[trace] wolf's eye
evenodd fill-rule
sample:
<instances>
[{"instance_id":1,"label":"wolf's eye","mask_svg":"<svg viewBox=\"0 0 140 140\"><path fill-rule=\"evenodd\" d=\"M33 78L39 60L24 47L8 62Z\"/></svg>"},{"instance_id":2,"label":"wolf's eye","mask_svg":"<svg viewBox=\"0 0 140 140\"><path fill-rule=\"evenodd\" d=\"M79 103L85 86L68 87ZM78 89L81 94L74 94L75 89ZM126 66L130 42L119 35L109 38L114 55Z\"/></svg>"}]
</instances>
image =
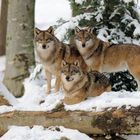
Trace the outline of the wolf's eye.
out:
<instances>
[{"instance_id":1,"label":"wolf's eye","mask_svg":"<svg viewBox=\"0 0 140 140\"><path fill-rule=\"evenodd\" d=\"M51 39L46 39L47 44L48 43L51 42Z\"/></svg>"},{"instance_id":2,"label":"wolf's eye","mask_svg":"<svg viewBox=\"0 0 140 140\"><path fill-rule=\"evenodd\" d=\"M72 74L75 74L79 72L78 70L74 70L73 69Z\"/></svg>"},{"instance_id":3,"label":"wolf's eye","mask_svg":"<svg viewBox=\"0 0 140 140\"><path fill-rule=\"evenodd\" d=\"M84 40L89 41L90 39L90 37L86 37L86 39Z\"/></svg>"},{"instance_id":4,"label":"wolf's eye","mask_svg":"<svg viewBox=\"0 0 140 140\"><path fill-rule=\"evenodd\" d=\"M44 41L42 40L44 39L39 39L40 42Z\"/></svg>"},{"instance_id":5,"label":"wolf's eye","mask_svg":"<svg viewBox=\"0 0 140 140\"><path fill-rule=\"evenodd\" d=\"M81 38L77 36L76 39L80 41L81 39Z\"/></svg>"},{"instance_id":6,"label":"wolf's eye","mask_svg":"<svg viewBox=\"0 0 140 140\"><path fill-rule=\"evenodd\" d=\"M61 70L61 73L64 73L64 70Z\"/></svg>"}]
</instances>

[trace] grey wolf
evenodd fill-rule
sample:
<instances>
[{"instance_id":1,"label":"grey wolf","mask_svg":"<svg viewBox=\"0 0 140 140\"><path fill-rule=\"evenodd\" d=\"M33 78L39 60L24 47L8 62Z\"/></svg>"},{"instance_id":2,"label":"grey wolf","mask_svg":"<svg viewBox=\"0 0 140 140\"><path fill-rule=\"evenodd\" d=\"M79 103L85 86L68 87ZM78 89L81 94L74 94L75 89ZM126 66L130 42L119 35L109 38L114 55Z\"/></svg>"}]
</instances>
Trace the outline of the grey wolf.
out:
<instances>
[{"instance_id":1,"label":"grey wolf","mask_svg":"<svg viewBox=\"0 0 140 140\"><path fill-rule=\"evenodd\" d=\"M99 71L100 72L115 72L122 71L128 69L131 74L133 75L136 80L138 84L138 88L140 91L140 46L132 44L112 44L108 42L105 42L97 38L97 36L93 34L91 28L81 29L77 27L75 29L75 34L74 41L76 46L83 58L85 62L88 66L90 69Z\"/></svg>"},{"instance_id":2,"label":"grey wolf","mask_svg":"<svg viewBox=\"0 0 140 140\"><path fill-rule=\"evenodd\" d=\"M51 26L46 30L41 30L37 28L34 29L35 38L36 50L38 55L40 59L42 64L43 64L45 71L45 73L47 81L47 93L50 93L51 89L51 81L52 75L55 75L56 77L55 88L55 92L57 92L59 90L61 82L60 73L61 61L63 60L65 51L66 44L63 43L58 40L54 34L54 30L52 26Z\"/></svg>"},{"instance_id":3,"label":"grey wolf","mask_svg":"<svg viewBox=\"0 0 140 140\"><path fill-rule=\"evenodd\" d=\"M62 84L65 97L64 98L64 103L69 104L73 104L78 103L86 99L87 97L92 96L92 97L97 96L101 94L105 91L109 91L111 90L111 86L107 77L104 75L96 71L86 72L82 69L81 64L83 63L81 63L77 60L72 63L69 63L63 60L62 62L61 75Z\"/></svg>"}]
</instances>

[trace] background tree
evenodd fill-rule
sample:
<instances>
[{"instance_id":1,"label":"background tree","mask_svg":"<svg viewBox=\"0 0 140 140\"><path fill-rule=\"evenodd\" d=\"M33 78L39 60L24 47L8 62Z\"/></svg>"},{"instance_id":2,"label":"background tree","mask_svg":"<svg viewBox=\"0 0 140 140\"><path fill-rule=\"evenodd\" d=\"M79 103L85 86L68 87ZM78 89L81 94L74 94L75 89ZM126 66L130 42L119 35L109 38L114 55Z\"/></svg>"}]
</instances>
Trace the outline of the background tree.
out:
<instances>
[{"instance_id":1,"label":"background tree","mask_svg":"<svg viewBox=\"0 0 140 140\"><path fill-rule=\"evenodd\" d=\"M127 3L122 0L70 0L70 2L72 10L73 19L70 21L59 21L59 25L58 23L59 29L57 30L61 31L60 28L65 27L66 29L64 33L64 37L60 39L65 40L67 40L73 33L73 31L74 27L78 25L78 26L83 27L88 26L93 28L93 32L100 38L105 41L107 41L111 42L115 44L120 43L129 43L140 44L140 31L139 33L140 25L140 18L139 16L137 7L133 0L128 2ZM134 79L130 74L128 71L123 72L111 73L109 77L113 86L113 90L117 91L122 89L126 90L133 91L137 89L137 84L134 80Z\"/></svg>"},{"instance_id":2,"label":"background tree","mask_svg":"<svg viewBox=\"0 0 140 140\"><path fill-rule=\"evenodd\" d=\"M7 29L6 44L7 42L6 51L6 69L4 79L4 83L11 92L16 96L20 96L24 93L23 81L29 74L29 66L32 66L34 63L34 58L33 39L34 17L34 13L35 1L33 0L8 0L8 17L7 21L8 21Z\"/></svg>"},{"instance_id":3,"label":"background tree","mask_svg":"<svg viewBox=\"0 0 140 140\"><path fill-rule=\"evenodd\" d=\"M4 55L5 53L6 39L6 33L7 19L7 0L0 0L0 55Z\"/></svg>"}]
</instances>

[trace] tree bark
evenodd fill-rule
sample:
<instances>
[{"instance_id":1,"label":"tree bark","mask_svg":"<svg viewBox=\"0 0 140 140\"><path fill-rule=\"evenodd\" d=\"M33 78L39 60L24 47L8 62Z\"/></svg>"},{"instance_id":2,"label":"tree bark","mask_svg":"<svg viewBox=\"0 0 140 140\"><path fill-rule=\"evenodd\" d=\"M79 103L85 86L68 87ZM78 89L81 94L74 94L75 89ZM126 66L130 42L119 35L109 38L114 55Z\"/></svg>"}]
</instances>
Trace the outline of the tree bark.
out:
<instances>
[{"instance_id":1,"label":"tree bark","mask_svg":"<svg viewBox=\"0 0 140 140\"><path fill-rule=\"evenodd\" d=\"M21 126L28 126L32 127L34 125L41 125L45 127L54 126L63 126L67 128L76 129L84 133L89 134L98 134L102 135L107 134L117 134L115 133L124 134L140 134L140 107L136 107L138 108L132 108L128 110L123 109L107 111L103 112L89 112L75 111L73 112L69 111L49 112L28 112L16 111L3 114L0 115L0 133L1 135L8 130L8 126L12 125Z\"/></svg>"},{"instance_id":2,"label":"tree bark","mask_svg":"<svg viewBox=\"0 0 140 140\"><path fill-rule=\"evenodd\" d=\"M3 96L0 95L0 106L5 105L6 105L10 106L9 101L8 103L8 99L7 101Z\"/></svg>"},{"instance_id":3,"label":"tree bark","mask_svg":"<svg viewBox=\"0 0 140 140\"><path fill-rule=\"evenodd\" d=\"M7 43L6 50L6 57L7 55L6 64L6 68L4 80L4 84L6 85L10 92L12 92L16 97L21 96L24 92L23 81L29 74L29 66L32 66L34 63L34 58L33 39L34 19L34 11L35 1L33 0L8 0L8 20L6 42Z\"/></svg>"},{"instance_id":4,"label":"tree bark","mask_svg":"<svg viewBox=\"0 0 140 140\"><path fill-rule=\"evenodd\" d=\"M6 40L6 35L7 21L7 0L0 0L0 56L5 54Z\"/></svg>"}]
</instances>

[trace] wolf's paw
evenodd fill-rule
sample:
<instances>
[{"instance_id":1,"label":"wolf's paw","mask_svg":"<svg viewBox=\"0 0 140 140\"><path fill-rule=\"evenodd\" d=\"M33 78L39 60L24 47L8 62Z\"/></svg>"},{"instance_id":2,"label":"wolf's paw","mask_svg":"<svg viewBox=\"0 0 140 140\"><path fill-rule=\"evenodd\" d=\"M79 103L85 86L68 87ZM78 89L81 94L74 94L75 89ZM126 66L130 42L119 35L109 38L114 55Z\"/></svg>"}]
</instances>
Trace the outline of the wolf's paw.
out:
<instances>
[{"instance_id":1,"label":"wolf's paw","mask_svg":"<svg viewBox=\"0 0 140 140\"><path fill-rule=\"evenodd\" d=\"M46 94L50 94L51 90L46 90Z\"/></svg>"},{"instance_id":2,"label":"wolf's paw","mask_svg":"<svg viewBox=\"0 0 140 140\"><path fill-rule=\"evenodd\" d=\"M46 94L50 94L51 91L50 87L49 89L47 85L43 85L43 90L44 90Z\"/></svg>"},{"instance_id":3,"label":"wolf's paw","mask_svg":"<svg viewBox=\"0 0 140 140\"><path fill-rule=\"evenodd\" d=\"M59 89L54 89L54 93L55 93L59 92Z\"/></svg>"}]
</instances>

